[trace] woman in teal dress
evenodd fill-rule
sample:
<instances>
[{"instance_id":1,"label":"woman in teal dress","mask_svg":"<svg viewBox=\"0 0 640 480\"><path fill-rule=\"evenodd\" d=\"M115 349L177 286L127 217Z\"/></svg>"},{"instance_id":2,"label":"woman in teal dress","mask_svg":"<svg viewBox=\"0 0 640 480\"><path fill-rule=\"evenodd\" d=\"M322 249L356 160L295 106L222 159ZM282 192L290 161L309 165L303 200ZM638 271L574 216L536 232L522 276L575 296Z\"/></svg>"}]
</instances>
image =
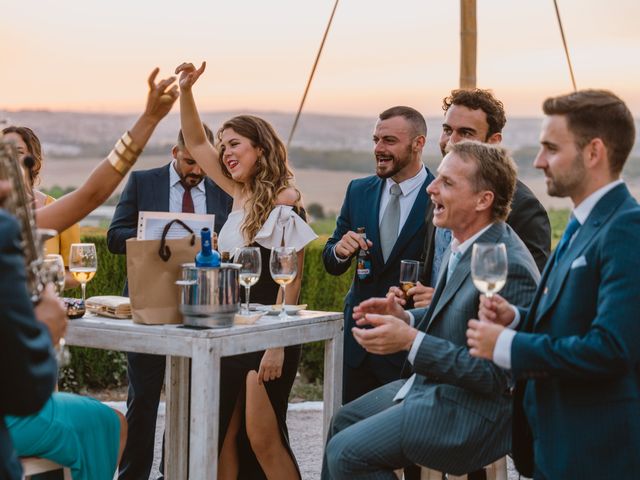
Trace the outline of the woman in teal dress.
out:
<instances>
[{"instance_id":1,"label":"woman in teal dress","mask_svg":"<svg viewBox=\"0 0 640 480\"><path fill-rule=\"evenodd\" d=\"M94 399L66 393L54 393L41 410L36 414L24 417L6 416L5 420L15 449L18 455L24 457L33 456L46 458L66 467L70 468L73 480L112 480L126 439L126 421L123 415Z\"/></svg>"}]
</instances>

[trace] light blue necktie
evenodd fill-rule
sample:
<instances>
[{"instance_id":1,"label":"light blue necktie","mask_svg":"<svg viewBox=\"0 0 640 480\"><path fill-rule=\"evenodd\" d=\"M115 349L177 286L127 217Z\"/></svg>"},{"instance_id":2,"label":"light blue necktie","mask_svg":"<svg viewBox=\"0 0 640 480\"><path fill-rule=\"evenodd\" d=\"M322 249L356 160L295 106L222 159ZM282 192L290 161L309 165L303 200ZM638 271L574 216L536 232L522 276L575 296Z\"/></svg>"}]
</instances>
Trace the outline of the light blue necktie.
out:
<instances>
[{"instance_id":1,"label":"light blue necktie","mask_svg":"<svg viewBox=\"0 0 640 480\"><path fill-rule=\"evenodd\" d=\"M432 266L431 281L431 286L435 288L438 278L438 276L445 252L451 242L451 231L448 229L440 228L436 228L434 246L434 254Z\"/></svg>"},{"instance_id":2,"label":"light blue necktie","mask_svg":"<svg viewBox=\"0 0 640 480\"><path fill-rule=\"evenodd\" d=\"M573 236L580 227L581 225L580 223L572 213L566 228L556 248L555 262L556 266L561 257L566 251L570 243Z\"/></svg>"},{"instance_id":3,"label":"light blue necktie","mask_svg":"<svg viewBox=\"0 0 640 480\"><path fill-rule=\"evenodd\" d=\"M451 252L449 259L447 273L447 282L449 281L461 257L461 252L457 251L455 252Z\"/></svg>"}]
</instances>

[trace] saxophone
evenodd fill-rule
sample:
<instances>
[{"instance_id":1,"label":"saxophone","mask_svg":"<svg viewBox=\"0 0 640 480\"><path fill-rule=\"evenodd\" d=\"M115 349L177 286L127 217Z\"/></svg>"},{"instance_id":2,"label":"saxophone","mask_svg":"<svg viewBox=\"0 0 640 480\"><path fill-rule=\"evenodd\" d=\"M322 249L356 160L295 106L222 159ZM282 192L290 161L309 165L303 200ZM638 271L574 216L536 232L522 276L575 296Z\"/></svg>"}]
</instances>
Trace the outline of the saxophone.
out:
<instances>
[{"instance_id":1,"label":"saxophone","mask_svg":"<svg viewBox=\"0 0 640 480\"><path fill-rule=\"evenodd\" d=\"M25 183L21 166L16 150L13 144L2 140L2 135L0 132L0 180L6 180L10 182L12 188L4 202L3 208L16 217L19 222L21 230L21 246L25 257L28 289L34 305L39 300L46 281L45 275L42 267L43 263L43 243L42 238L36 226L34 213L32 207L32 201L30 193Z\"/></svg>"}]
</instances>

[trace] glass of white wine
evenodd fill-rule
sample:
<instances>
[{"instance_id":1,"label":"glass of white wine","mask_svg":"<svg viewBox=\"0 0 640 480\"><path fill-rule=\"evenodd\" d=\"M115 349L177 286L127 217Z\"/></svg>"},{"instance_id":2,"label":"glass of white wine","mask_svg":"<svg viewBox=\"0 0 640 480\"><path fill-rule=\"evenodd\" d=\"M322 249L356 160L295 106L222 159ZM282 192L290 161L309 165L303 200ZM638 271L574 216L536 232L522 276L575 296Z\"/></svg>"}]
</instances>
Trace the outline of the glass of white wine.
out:
<instances>
[{"instance_id":1,"label":"glass of white wine","mask_svg":"<svg viewBox=\"0 0 640 480\"><path fill-rule=\"evenodd\" d=\"M261 258L260 249L257 247L243 247L238 250L236 255L235 262L241 265L239 276L240 284L244 286L245 290L245 307L241 313L245 315L249 315L250 289L259 280L261 273Z\"/></svg>"},{"instance_id":2,"label":"glass of white wine","mask_svg":"<svg viewBox=\"0 0 640 480\"><path fill-rule=\"evenodd\" d=\"M47 283L51 283L54 285L57 295L61 297L64 289L65 281L65 268L62 256L58 254L46 254L43 259L42 270L44 276L43 280ZM70 361L70 353L66 345L64 337L62 337L55 348L56 354L56 360L60 368L68 365Z\"/></svg>"},{"instance_id":3,"label":"glass of white wine","mask_svg":"<svg viewBox=\"0 0 640 480\"><path fill-rule=\"evenodd\" d=\"M282 309L280 315L280 319L287 320L286 305L286 286L295 279L297 272L297 253L294 247L278 247L272 249L270 259L270 272L274 281L282 287Z\"/></svg>"},{"instance_id":4,"label":"glass of white wine","mask_svg":"<svg viewBox=\"0 0 640 480\"><path fill-rule=\"evenodd\" d=\"M490 298L504 287L507 279L508 268L506 247L504 243L475 243L472 250L471 271L473 282L476 288L488 298Z\"/></svg>"},{"instance_id":5,"label":"glass of white wine","mask_svg":"<svg viewBox=\"0 0 640 480\"><path fill-rule=\"evenodd\" d=\"M91 243L75 243L70 246L69 265L69 269L74 279L81 284L82 294L82 300L84 304L86 294L86 283L93 279L96 273L97 267L97 257L95 244Z\"/></svg>"}]
</instances>

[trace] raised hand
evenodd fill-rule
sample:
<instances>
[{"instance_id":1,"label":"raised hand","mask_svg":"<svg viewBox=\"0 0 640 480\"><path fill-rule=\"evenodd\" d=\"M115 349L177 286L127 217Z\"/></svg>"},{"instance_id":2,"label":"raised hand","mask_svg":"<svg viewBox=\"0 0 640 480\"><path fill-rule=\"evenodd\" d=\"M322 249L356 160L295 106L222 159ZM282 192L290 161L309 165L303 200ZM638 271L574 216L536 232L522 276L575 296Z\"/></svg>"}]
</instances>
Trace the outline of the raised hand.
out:
<instances>
[{"instance_id":1,"label":"raised hand","mask_svg":"<svg viewBox=\"0 0 640 480\"><path fill-rule=\"evenodd\" d=\"M189 89L196 83L198 79L206 69L206 61L203 61L200 68L196 69L195 66L191 63L186 62L181 64L176 68L175 73L176 75L180 74L179 81L180 89L184 90Z\"/></svg>"},{"instance_id":2,"label":"raised hand","mask_svg":"<svg viewBox=\"0 0 640 480\"><path fill-rule=\"evenodd\" d=\"M484 294L480 296L479 309L478 315L480 320L499 324L506 327L510 325L515 320L515 312L512 307L504 298L497 294L494 294L491 298L487 298Z\"/></svg>"},{"instance_id":3,"label":"raised hand","mask_svg":"<svg viewBox=\"0 0 640 480\"><path fill-rule=\"evenodd\" d=\"M410 350L417 334L417 330L409 325L404 321L396 317L389 315L366 314L365 317L357 322L360 326L369 325L374 328L366 329L356 327L352 328L352 332L356 341L369 352L375 354L390 354L405 350Z\"/></svg>"},{"instance_id":4,"label":"raised hand","mask_svg":"<svg viewBox=\"0 0 640 480\"><path fill-rule=\"evenodd\" d=\"M160 69L156 67L151 73L148 79L149 91L147 98L147 103L145 108L144 115L158 122L168 114L179 95L177 85L174 84L176 77L171 77L161 80L156 83L156 78Z\"/></svg>"},{"instance_id":5,"label":"raised hand","mask_svg":"<svg viewBox=\"0 0 640 480\"><path fill-rule=\"evenodd\" d=\"M356 321L356 325L361 325L360 321L363 320L366 314L390 315L399 318L408 323L409 317L398 301L398 299L391 294L387 294L387 297L383 298L376 297L368 299L353 308L353 317Z\"/></svg>"},{"instance_id":6,"label":"raised hand","mask_svg":"<svg viewBox=\"0 0 640 480\"><path fill-rule=\"evenodd\" d=\"M350 257L357 253L359 249L368 249L373 245L371 241L367 240L365 241L360 234L352 231L347 231L335 245L335 252L338 257L345 259Z\"/></svg>"}]
</instances>

